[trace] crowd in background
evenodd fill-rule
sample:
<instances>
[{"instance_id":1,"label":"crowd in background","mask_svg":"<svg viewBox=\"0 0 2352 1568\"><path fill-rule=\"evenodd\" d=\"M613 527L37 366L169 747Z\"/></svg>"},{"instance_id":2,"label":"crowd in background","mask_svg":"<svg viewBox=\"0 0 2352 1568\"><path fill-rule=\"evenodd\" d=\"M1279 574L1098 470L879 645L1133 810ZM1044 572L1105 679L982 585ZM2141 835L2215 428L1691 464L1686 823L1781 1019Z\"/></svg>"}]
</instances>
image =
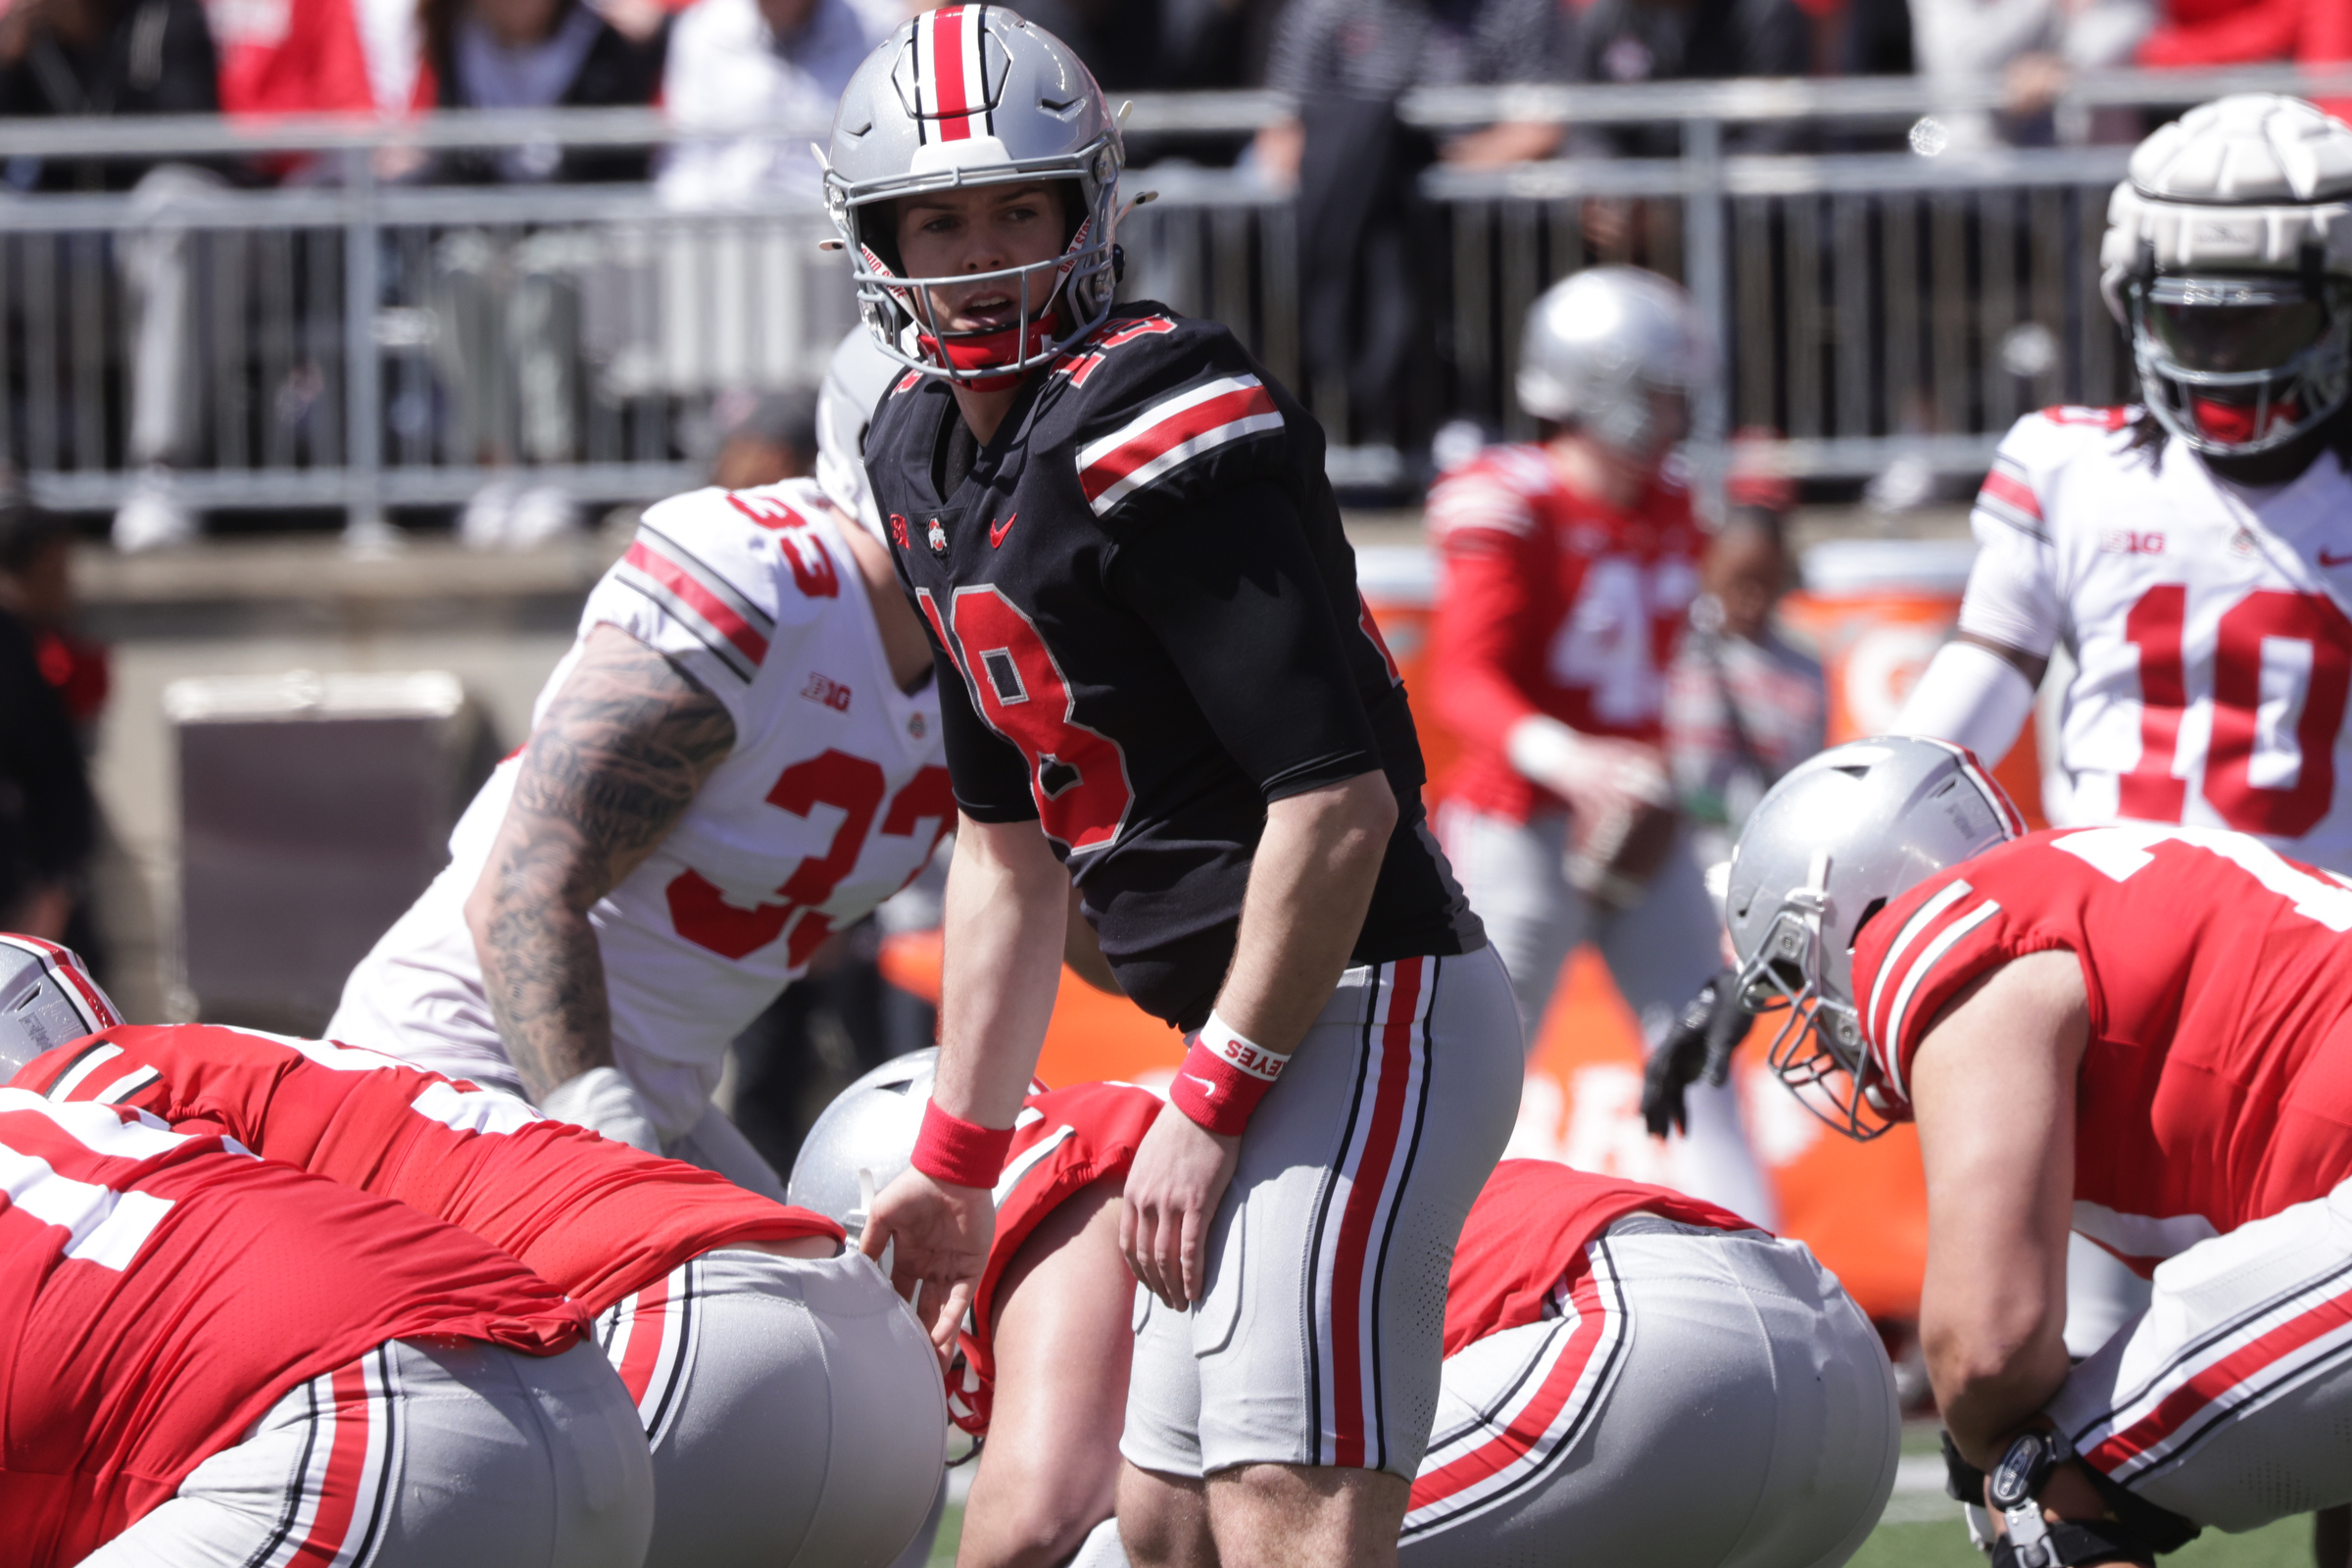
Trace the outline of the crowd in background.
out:
<instances>
[{"instance_id":1,"label":"crowd in background","mask_svg":"<svg viewBox=\"0 0 2352 1568\"><path fill-rule=\"evenodd\" d=\"M2352 14L2334 0L1031 0L1021 12L1069 41L1109 92L1268 85L1299 98L1385 99L1415 85L1542 81L1627 82L1761 75L1922 74L1941 80L2002 76L2012 92L2004 133L2027 135L2069 71L2133 64L2157 68L2352 60ZM665 104L682 119L738 119L747 111L826 113L858 61L917 0L15 0L0 15L0 114L15 116L348 112L399 115L448 107L515 108ZM521 156L488 164L460 161L419 177L513 181L639 177L643 158L539 162ZM747 177L808 185L812 165L799 156L761 167L678 159L663 179L731 192ZM1495 126L1441 149L1447 159L1479 163L1545 155L1558 144L1554 128ZM15 161L4 177L16 189L129 184L138 173ZM1618 152L1657 150L1639 136L1603 144Z\"/></svg>"}]
</instances>

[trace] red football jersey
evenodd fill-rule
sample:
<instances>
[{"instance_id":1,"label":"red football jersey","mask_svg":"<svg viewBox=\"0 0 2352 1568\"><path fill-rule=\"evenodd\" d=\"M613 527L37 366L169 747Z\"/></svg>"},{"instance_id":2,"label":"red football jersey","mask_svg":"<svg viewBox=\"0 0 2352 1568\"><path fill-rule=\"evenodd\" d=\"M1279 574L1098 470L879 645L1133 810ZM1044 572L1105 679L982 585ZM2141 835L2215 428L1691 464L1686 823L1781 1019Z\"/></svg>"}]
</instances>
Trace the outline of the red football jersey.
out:
<instances>
[{"instance_id":1,"label":"red football jersey","mask_svg":"<svg viewBox=\"0 0 2352 1568\"><path fill-rule=\"evenodd\" d=\"M1142 1138L1163 1103L1149 1091L1119 1083L1096 1082L1030 1094L1018 1119L1006 1165L995 1191L997 1217L993 1244L959 1341L960 1364L950 1377L949 1405L956 1425L978 1437L987 1432L993 1394L993 1308L1001 1276L1028 1238L1054 1208L1094 1182L1128 1171Z\"/></svg>"},{"instance_id":2,"label":"red football jersey","mask_svg":"<svg viewBox=\"0 0 2352 1568\"><path fill-rule=\"evenodd\" d=\"M744 1191L710 1171L646 1154L567 1123L546 1119L522 1101L352 1048L220 1026L117 1027L47 1053L23 1068L11 1083L57 1101L96 1101L141 1108L175 1126L214 1126L264 1155L411 1206L473 1233L526 1264L595 1313L662 1277L694 1254L735 1243L843 1234L831 1220Z\"/></svg>"},{"instance_id":3,"label":"red football jersey","mask_svg":"<svg viewBox=\"0 0 2352 1568\"><path fill-rule=\"evenodd\" d=\"M2091 1033L2078 1087L2075 1228L2143 1272L2200 1241L2327 1193L2352 1172L2352 882L2282 858L2255 838L2223 830L2138 823L2036 832L1954 866L1893 901L1865 926L1854 949L1853 989L1885 1085L1906 1115L1909 1063L1938 1009L1972 980L2024 954L2064 948L2079 956L2088 996Z\"/></svg>"},{"instance_id":4,"label":"red football jersey","mask_svg":"<svg viewBox=\"0 0 2352 1568\"><path fill-rule=\"evenodd\" d=\"M1574 1285L1590 1271L1587 1246L1615 1221L1640 1211L1689 1225L1732 1231L1757 1230L1750 1222L1721 1207L1665 1188L1579 1170L1545 1159L1505 1159L1494 1169L1466 1220L1449 1274L1443 1352L1449 1357L1482 1338L1556 1315Z\"/></svg>"},{"instance_id":5,"label":"red football jersey","mask_svg":"<svg viewBox=\"0 0 2352 1568\"><path fill-rule=\"evenodd\" d=\"M1427 524L1442 553L1445 573L1433 635L1431 674L1439 717L1461 736L1468 752L1446 793L1479 809L1520 818L1557 802L1512 769L1503 749L1515 723L1539 711L1583 732L1652 742L1661 739L1664 681L1695 593L1702 542L1681 485L1661 479L1630 510L1623 512L1569 488L1541 447L1503 446L1490 449L1431 490Z\"/></svg>"},{"instance_id":6,"label":"red football jersey","mask_svg":"<svg viewBox=\"0 0 2352 1568\"><path fill-rule=\"evenodd\" d=\"M447 1335L545 1356L569 1348L588 1333L587 1317L555 1288L484 1242L407 1207L256 1157L218 1135L181 1136L141 1112L96 1104L57 1104L13 1088L0 1093L0 1565L74 1564L167 1498L201 1460L235 1442L282 1394L394 1338Z\"/></svg>"}]
</instances>

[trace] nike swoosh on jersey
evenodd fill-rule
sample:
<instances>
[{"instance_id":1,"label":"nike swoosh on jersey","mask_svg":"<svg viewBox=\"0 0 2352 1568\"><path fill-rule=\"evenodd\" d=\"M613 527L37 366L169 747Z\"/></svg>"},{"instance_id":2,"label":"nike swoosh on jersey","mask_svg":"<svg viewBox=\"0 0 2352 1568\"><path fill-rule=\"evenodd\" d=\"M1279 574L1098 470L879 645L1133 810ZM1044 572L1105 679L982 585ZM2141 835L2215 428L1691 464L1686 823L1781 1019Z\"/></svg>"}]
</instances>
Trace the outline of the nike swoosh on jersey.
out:
<instances>
[{"instance_id":1,"label":"nike swoosh on jersey","mask_svg":"<svg viewBox=\"0 0 2352 1568\"><path fill-rule=\"evenodd\" d=\"M1017 518L1017 512L1005 518L1002 524L992 522L989 529L989 537L992 548L1000 548L1003 541Z\"/></svg>"},{"instance_id":2,"label":"nike swoosh on jersey","mask_svg":"<svg viewBox=\"0 0 2352 1568\"><path fill-rule=\"evenodd\" d=\"M2352 564L2352 552L2341 555L2335 555L2324 548L2319 552L2318 563L2324 568L2333 568Z\"/></svg>"}]
</instances>

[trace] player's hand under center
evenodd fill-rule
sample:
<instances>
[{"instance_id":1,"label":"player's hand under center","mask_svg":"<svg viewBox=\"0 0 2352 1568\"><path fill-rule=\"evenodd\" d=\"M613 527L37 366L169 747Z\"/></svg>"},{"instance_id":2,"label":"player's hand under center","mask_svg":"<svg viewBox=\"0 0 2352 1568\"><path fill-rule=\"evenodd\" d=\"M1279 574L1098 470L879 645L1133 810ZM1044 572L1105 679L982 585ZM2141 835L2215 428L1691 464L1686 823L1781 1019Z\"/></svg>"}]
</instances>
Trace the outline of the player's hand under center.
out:
<instances>
[{"instance_id":1,"label":"player's hand under center","mask_svg":"<svg viewBox=\"0 0 2352 1568\"><path fill-rule=\"evenodd\" d=\"M1182 1114L1161 1113L1140 1144L1125 1186L1120 1224L1120 1249L1140 1282L1171 1308L1182 1310L1200 1299L1204 1288L1206 1233L1236 1167L1240 1138L1211 1133Z\"/></svg>"},{"instance_id":2,"label":"player's hand under center","mask_svg":"<svg viewBox=\"0 0 2352 1568\"><path fill-rule=\"evenodd\" d=\"M908 1168L876 1197L859 1244L861 1252L877 1261L895 1240L891 1271L893 1286L915 1306L916 1315L943 1355L953 1347L989 1254L995 1224L994 1197L988 1189L941 1183L918 1170Z\"/></svg>"}]
</instances>

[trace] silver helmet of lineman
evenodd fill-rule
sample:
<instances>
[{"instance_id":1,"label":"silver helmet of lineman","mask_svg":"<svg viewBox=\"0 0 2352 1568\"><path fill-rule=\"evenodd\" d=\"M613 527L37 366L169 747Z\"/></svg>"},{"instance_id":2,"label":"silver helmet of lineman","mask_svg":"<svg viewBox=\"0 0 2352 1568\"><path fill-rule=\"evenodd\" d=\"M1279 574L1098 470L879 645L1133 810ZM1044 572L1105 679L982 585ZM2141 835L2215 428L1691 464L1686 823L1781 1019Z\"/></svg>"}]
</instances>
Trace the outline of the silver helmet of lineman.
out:
<instances>
[{"instance_id":1,"label":"silver helmet of lineman","mask_svg":"<svg viewBox=\"0 0 2352 1568\"><path fill-rule=\"evenodd\" d=\"M855 1239L861 1231L872 1196L908 1168L932 1088L939 1053L935 1048L906 1054L865 1074L838 1096L819 1116L805 1139L790 1175L787 1196L789 1202L821 1213L844 1225Z\"/></svg>"},{"instance_id":2,"label":"silver helmet of lineman","mask_svg":"<svg viewBox=\"0 0 2352 1568\"><path fill-rule=\"evenodd\" d=\"M1890 1122L1867 1056L1857 1002L1852 993L1852 948L1860 929L1890 901L1944 868L2020 835L2025 828L2012 803L1967 750L1947 742L1910 736L1852 741L1817 755L1783 777L1750 814L1735 851L1729 873L1725 918L1740 965L1739 985L1749 1012L1787 1011L1770 1047L1769 1064L1814 1113L1852 1137L1873 1138Z\"/></svg>"},{"instance_id":3,"label":"silver helmet of lineman","mask_svg":"<svg viewBox=\"0 0 2352 1568\"><path fill-rule=\"evenodd\" d=\"M121 1014L73 951L36 938L0 932L0 1084L5 1084L20 1068L57 1046L123 1023Z\"/></svg>"},{"instance_id":4,"label":"silver helmet of lineman","mask_svg":"<svg viewBox=\"0 0 2352 1568\"><path fill-rule=\"evenodd\" d=\"M2132 154L2128 176L2113 192L2101 254L2102 293L2129 333L2146 406L2172 434L2201 453L2225 457L2256 454L2290 442L2334 414L2352 393L2352 129L2302 99L2249 92L2208 102L2152 134Z\"/></svg>"},{"instance_id":5,"label":"silver helmet of lineman","mask_svg":"<svg viewBox=\"0 0 2352 1568\"><path fill-rule=\"evenodd\" d=\"M862 319L885 354L925 374L968 381L1017 374L1051 360L1106 319L1114 294L1114 202L1125 152L1118 127L1092 74L1064 43L1008 9L988 5L951 5L924 12L899 26L858 68L841 96L830 140L825 187L829 213L849 252ZM899 263L894 221L896 199L920 192L1054 178L1075 181L1081 208L1066 249L1055 262L951 277L907 277ZM1016 330L959 335L935 331L932 289L1000 279L1021 299Z\"/></svg>"},{"instance_id":6,"label":"silver helmet of lineman","mask_svg":"<svg viewBox=\"0 0 2352 1568\"><path fill-rule=\"evenodd\" d=\"M1522 410L1538 418L1573 423L1606 445L1642 464L1656 461L1686 432L1690 400L1715 373L1714 350L1691 299L1681 286L1655 273L1632 267L1608 266L1584 270L1546 290L1530 309L1525 324L1515 388Z\"/></svg>"}]
</instances>

